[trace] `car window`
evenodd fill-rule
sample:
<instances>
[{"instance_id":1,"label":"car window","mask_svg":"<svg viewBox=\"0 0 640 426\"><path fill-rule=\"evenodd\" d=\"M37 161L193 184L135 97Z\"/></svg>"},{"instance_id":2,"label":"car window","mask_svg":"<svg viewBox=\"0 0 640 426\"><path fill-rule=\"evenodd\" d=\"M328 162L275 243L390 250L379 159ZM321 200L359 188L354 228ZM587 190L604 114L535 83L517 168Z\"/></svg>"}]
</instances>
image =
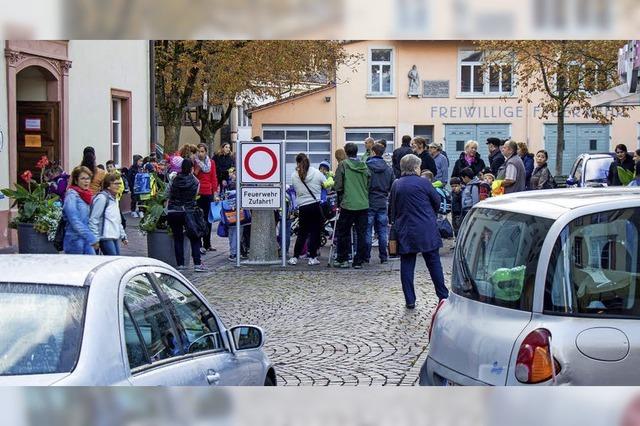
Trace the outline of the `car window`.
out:
<instances>
[{"instance_id":1,"label":"car window","mask_svg":"<svg viewBox=\"0 0 640 426\"><path fill-rule=\"evenodd\" d=\"M185 342L186 351L190 353L212 350L223 350L224 346L217 323L213 314L196 296L193 292L186 287L183 283L174 277L168 274L156 273L155 276L160 288L169 298L181 336Z\"/></svg>"},{"instance_id":2,"label":"car window","mask_svg":"<svg viewBox=\"0 0 640 426\"><path fill-rule=\"evenodd\" d=\"M640 235L640 207L598 213L577 218L564 228L554 246L546 278L545 299L545 311L552 313L605 316L620 316L638 319L640 315L640 256L638 252L638 243Z\"/></svg>"},{"instance_id":3,"label":"car window","mask_svg":"<svg viewBox=\"0 0 640 426\"><path fill-rule=\"evenodd\" d=\"M474 209L465 222L455 256L455 264L452 288L456 294L481 302L498 306L528 311L532 309L533 290L539 254L547 233L553 222L552 220L528 215L489 209Z\"/></svg>"},{"instance_id":4,"label":"car window","mask_svg":"<svg viewBox=\"0 0 640 426\"><path fill-rule=\"evenodd\" d=\"M608 175L610 166L613 161L612 157L607 157L605 158L594 158L590 159L586 162L585 173L585 182L607 182Z\"/></svg>"},{"instance_id":5,"label":"car window","mask_svg":"<svg viewBox=\"0 0 640 426\"><path fill-rule=\"evenodd\" d=\"M131 369L150 363L145 347L129 313L129 309L125 306L124 317L124 327L126 351Z\"/></svg>"},{"instance_id":6,"label":"car window","mask_svg":"<svg viewBox=\"0 0 640 426\"><path fill-rule=\"evenodd\" d=\"M582 171L583 159L580 159L577 164L576 164L572 173L573 178L576 183L580 183L582 175Z\"/></svg>"},{"instance_id":7,"label":"car window","mask_svg":"<svg viewBox=\"0 0 640 426\"><path fill-rule=\"evenodd\" d=\"M71 286L15 283L3 282L0 286L0 357L0 376L63 373L72 371L76 363L80 349L87 292L87 288Z\"/></svg>"},{"instance_id":8,"label":"car window","mask_svg":"<svg viewBox=\"0 0 640 426\"><path fill-rule=\"evenodd\" d=\"M124 300L141 335L151 363L182 354L181 345L168 317L167 312L154 288L146 275L142 274L131 279L127 284L124 296Z\"/></svg>"}]
</instances>

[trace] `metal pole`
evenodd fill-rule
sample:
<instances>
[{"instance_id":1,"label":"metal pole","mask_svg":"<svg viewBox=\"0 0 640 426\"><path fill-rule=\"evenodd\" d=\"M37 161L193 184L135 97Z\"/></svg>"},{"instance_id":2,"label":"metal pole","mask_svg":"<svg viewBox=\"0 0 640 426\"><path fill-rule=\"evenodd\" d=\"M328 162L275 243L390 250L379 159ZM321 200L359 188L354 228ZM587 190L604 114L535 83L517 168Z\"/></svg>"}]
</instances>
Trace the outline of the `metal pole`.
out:
<instances>
[{"instance_id":1,"label":"metal pole","mask_svg":"<svg viewBox=\"0 0 640 426\"><path fill-rule=\"evenodd\" d=\"M242 187L241 179L242 179L241 161L242 149L242 143L239 143L235 146L237 147L236 156L236 224L236 265L239 269L240 265L241 251L241 227L240 212L241 196L240 192Z\"/></svg>"},{"instance_id":2,"label":"metal pole","mask_svg":"<svg viewBox=\"0 0 640 426\"><path fill-rule=\"evenodd\" d=\"M286 223L287 219L286 202L286 170L284 159L285 161L285 143L283 140L280 145L280 164L279 164L281 171L281 230L281 247L282 267L286 267L286 229L287 231Z\"/></svg>"}]
</instances>

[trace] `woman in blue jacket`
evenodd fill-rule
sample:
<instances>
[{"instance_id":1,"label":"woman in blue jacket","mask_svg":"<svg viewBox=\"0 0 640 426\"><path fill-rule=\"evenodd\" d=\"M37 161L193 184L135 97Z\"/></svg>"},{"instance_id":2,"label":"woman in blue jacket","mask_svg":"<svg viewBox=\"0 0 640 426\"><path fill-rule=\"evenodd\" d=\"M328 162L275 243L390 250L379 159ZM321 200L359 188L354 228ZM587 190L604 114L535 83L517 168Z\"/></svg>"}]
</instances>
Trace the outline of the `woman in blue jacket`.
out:
<instances>
[{"instance_id":1,"label":"woman in blue jacket","mask_svg":"<svg viewBox=\"0 0 640 426\"><path fill-rule=\"evenodd\" d=\"M414 274L417 253L422 253L439 299L444 299L448 297L448 290L446 286L438 249L443 246L436 222L436 213L440 205L440 197L429 181L420 177L420 169L421 159L411 153L403 157L400 162L401 176L392 186L390 198L390 217L396 231L398 242L398 250L401 257L401 280L407 308L414 309L416 298L414 287Z\"/></svg>"},{"instance_id":2,"label":"woman in blue jacket","mask_svg":"<svg viewBox=\"0 0 640 426\"><path fill-rule=\"evenodd\" d=\"M66 220L65 233L63 243L63 249L66 254L88 254L95 255L99 244L98 238L92 233L89 227L89 223L90 213L93 195L89 188L92 180L92 173L86 166L79 166L73 169L71 176L71 184L67 190L63 206L63 214Z\"/></svg>"}]
</instances>

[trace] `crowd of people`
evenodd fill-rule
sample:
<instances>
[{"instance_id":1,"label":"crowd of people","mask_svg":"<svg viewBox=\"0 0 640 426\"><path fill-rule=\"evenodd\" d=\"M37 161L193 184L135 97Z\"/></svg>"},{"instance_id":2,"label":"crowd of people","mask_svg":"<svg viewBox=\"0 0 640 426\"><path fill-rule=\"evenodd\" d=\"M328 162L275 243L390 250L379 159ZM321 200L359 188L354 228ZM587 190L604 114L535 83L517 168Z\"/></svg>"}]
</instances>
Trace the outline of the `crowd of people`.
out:
<instances>
[{"instance_id":1,"label":"crowd of people","mask_svg":"<svg viewBox=\"0 0 640 426\"><path fill-rule=\"evenodd\" d=\"M429 143L423 138L404 135L400 146L386 159L387 141L368 138L364 141L365 152L359 154L357 144L349 143L334 153L337 164L334 174L328 161L323 161L317 169L311 166L309 158L304 152L296 155L296 169L286 192L287 206L283 214L276 212L276 221L285 220L286 238L285 253L289 253L293 219L297 217L297 235L289 265L295 265L305 256L309 265L317 265L323 229L331 218L330 197L336 196L339 213L335 222L335 267L360 269L371 261L374 234L378 241L378 258L381 263L388 262L391 230L401 265L401 279L407 308L414 309L416 301L413 280L417 253L422 254L440 300L448 296L439 255L443 237L455 236L464 218L474 205L487 198L524 191L556 188L555 179L548 167L548 154L544 149L532 154L525 143L491 137L486 140L489 153L486 164L479 154L477 141L469 140L456 160L449 177L449 158L440 142ZM157 194L160 181L166 188L166 218L173 237L176 263L180 269L185 267L184 238L189 238L195 271L205 271L201 256L215 249L212 244L212 222L220 220L216 234L229 239L229 260L247 256L250 243L250 213L243 210L240 223L236 223L235 208L236 188L235 157L228 143L224 143L214 155L210 156L206 144L183 145L178 152L159 161L153 154L147 157L135 155L130 167L117 170L112 160L106 161L106 168L96 164L95 150L91 147L85 148L82 161L69 175L56 165L47 170L48 188L62 198L65 227L63 248L66 253L116 255L120 254L120 243L127 244L126 221L118 206L124 192L131 192L131 217L144 218L148 200ZM630 186L640 186L640 149L631 155L624 144L619 144L608 174L608 185L622 185L621 174L634 174ZM210 220L211 206L224 199L219 219ZM452 235L445 235L441 223L450 212ZM237 252L236 226L241 226L241 253Z\"/></svg>"}]
</instances>

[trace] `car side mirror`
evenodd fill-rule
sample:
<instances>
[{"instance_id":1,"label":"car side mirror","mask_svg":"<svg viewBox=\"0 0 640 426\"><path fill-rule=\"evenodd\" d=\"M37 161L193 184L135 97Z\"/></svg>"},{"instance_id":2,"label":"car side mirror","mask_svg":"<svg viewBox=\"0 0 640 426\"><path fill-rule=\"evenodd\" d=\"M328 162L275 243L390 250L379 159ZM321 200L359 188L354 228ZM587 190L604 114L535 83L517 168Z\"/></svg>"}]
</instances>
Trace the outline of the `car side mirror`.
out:
<instances>
[{"instance_id":1,"label":"car side mirror","mask_svg":"<svg viewBox=\"0 0 640 426\"><path fill-rule=\"evenodd\" d=\"M262 347L264 343L264 332L258 327L241 325L234 327L230 330L233 337L234 346L236 350L241 350L256 349Z\"/></svg>"}]
</instances>

